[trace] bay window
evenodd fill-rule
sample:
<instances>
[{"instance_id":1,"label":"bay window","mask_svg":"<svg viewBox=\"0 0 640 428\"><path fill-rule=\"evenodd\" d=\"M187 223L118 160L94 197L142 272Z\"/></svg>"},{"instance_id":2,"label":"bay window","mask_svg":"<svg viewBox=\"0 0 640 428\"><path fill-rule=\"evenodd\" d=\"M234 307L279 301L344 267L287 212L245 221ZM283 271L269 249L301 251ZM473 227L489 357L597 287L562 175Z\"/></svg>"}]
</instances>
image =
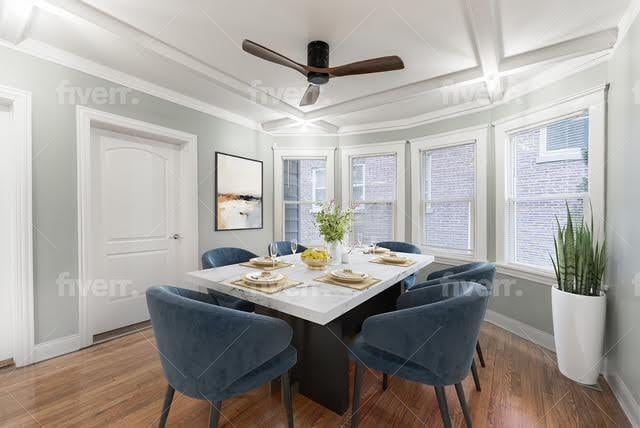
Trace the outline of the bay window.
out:
<instances>
[{"instance_id":1,"label":"bay window","mask_svg":"<svg viewBox=\"0 0 640 428\"><path fill-rule=\"evenodd\" d=\"M412 162L412 211L414 220L412 229L413 241L422 247L424 251L435 255L442 259L481 260L486 259L486 153L487 127L485 127L426 137L411 142Z\"/></svg>"},{"instance_id":2,"label":"bay window","mask_svg":"<svg viewBox=\"0 0 640 428\"><path fill-rule=\"evenodd\" d=\"M319 210L320 206L329 202L333 197L333 179L334 149L281 149L274 149L274 227L276 240L290 240L295 239L303 245L317 245L323 242L314 223L315 213Z\"/></svg>"},{"instance_id":3,"label":"bay window","mask_svg":"<svg viewBox=\"0 0 640 428\"><path fill-rule=\"evenodd\" d=\"M509 268L552 278L552 265L550 255L554 253L554 236L557 230L557 220L563 227L566 223L568 207L575 222L590 221L592 210L597 233L603 234L604 196L604 95L598 93L500 123L496 127L496 208L497 256L498 262L509 274Z\"/></svg>"},{"instance_id":4,"label":"bay window","mask_svg":"<svg viewBox=\"0 0 640 428\"><path fill-rule=\"evenodd\" d=\"M365 146L342 148L342 207L350 206L355 208L355 215L352 233L350 239L355 240L359 235L365 243L377 242L389 240L404 240L404 195L405 143L374 144Z\"/></svg>"}]
</instances>

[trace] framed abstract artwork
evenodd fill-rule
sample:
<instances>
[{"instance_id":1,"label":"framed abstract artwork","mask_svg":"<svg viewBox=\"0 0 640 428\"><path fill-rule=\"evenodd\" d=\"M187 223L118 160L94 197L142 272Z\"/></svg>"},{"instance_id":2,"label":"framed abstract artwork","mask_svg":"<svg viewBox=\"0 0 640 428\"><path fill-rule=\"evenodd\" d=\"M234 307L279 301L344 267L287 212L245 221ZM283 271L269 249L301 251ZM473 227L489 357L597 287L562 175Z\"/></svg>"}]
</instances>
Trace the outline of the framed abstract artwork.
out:
<instances>
[{"instance_id":1,"label":"framed abstract artwork","mask_svg":"<svg viewBox=\"0 0 640 428\"><path fill-rule=\"evenodd\" d=\"M224 153L216 152L215 157L216 176L215 203L215 231L221 231L259 229L263 229L263 162L256 160Z\"/></svg>"}]
</instances>

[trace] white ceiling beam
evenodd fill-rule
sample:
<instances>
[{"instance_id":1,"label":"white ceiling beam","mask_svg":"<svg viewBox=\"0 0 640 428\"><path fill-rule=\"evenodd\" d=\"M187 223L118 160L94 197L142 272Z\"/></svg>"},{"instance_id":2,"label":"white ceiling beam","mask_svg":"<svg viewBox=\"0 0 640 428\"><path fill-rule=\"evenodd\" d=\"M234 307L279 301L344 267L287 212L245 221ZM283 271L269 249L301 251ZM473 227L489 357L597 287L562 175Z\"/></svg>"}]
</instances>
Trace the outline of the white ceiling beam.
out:
<instances>
[{"instance_id":1,"label":"white ceiling beam","mask_svg":"<svg viewBox=\"0 0 640 428\"><path fill-rule=\"evenodd\" d=\"M364 110L371 108L376 107L410 98L435 90L449 88L454 86L470 84L482 80L483 76L481 68L476 67L469 69L443 75L379 92L308 112L304 115L306 120L317 120Z\"/></svg>"},{"instance_id":2,"label":"white ceiling beam","mask_svg":"<svg viewBox=\"0 0 640 428\"><path fill-rule=\"evenodd\" d=\"M213 67L190 54L158 39L126 23L79 0L42 0L37 6L51 13L66 17L70 14L121 37L174 62L184 66L199 74L208 80L233 93L256 103L256 92L260 93L261 98L263 94L268 102L258 104L266 108L283 114L292 118L304 119L304 113L297 108L271 95Z\"/></svg>"},{"instance_id":3,"label":"white ceiling beam","mask_svg":"<svg viewBox=\"0 0 640 428\"><path fill-rule=\"evenodd\" d=\"M613 48L617 40L618 32L617 28L612 28L595 33L519 54L504 58L501 62L499 68L501 76L513 74L525 70L530 67L586 55L603 51Z\"/></svg>"},{"instance_id":4,"label":"white ceiling beam","mask_svg":"<svg viewBox=\"0 0 640 428\"><path fill-rule=\"evenodd\" d=\"M9 42L16 45L23 41L26 35L29 24L31 22L34 11L34 2L31 0L4 0L0 22L0 37Z\"/></svg>"},{"instance_id":5,"label":"white ceiling beam","mask_svg":"<svg viewBox=\"0 0 640 428\"><path fill-rule=\"evenodd\" d=\"M499 74L499 64L502 57L502 52L501 41L499 38L499 26L497 16L497 6L494 0L463 0L468 30L472 35L475 50L479 63L482 68L489 98L493 102L499 101L502 97L504 90Z\"/></svg>"}]
</instances>

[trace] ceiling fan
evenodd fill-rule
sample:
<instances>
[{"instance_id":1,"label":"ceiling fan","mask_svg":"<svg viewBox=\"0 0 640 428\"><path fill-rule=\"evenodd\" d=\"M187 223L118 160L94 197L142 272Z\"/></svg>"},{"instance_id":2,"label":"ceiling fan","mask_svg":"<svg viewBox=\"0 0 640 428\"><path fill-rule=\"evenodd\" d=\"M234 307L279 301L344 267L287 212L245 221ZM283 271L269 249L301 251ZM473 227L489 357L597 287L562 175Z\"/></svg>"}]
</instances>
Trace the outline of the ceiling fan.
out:
<instances>
[{"instance_id":1,"label":"ceiling fan","mask_svg":"<svg viewBox=\"0 0 640 428\"><path fill-rule=\"evenodd\" d=\"M320 85L326 84L330 78L390 71L404 69L404 64L401 58L397 56L388 56L370 59L334 67L329 67L329 45L323 41L313 41L308 44L307 51L307 65L301 64L288 58L281 54L259 44L245 39L242 45L244 51L260 58L295 70L306 76L309 85L300 102L300 106L312 105L317 101L320 91Z\"/></svg>"}]
</instances>

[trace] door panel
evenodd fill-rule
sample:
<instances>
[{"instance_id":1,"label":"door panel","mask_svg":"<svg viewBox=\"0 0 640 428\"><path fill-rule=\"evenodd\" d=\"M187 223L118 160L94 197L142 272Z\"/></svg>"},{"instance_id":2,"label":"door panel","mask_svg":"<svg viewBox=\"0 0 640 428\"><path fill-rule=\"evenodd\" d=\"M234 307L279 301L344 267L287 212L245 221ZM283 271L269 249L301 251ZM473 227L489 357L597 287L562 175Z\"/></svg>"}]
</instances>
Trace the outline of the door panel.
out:
<instances>
[{"instance_id":1,"label":"door panel","mask_svg":"<svg viewBox=\"0 0 640 428\"><path fill-rule=\"evenodd\" d=\"M175 233L180 232L177 228L178 193L180 176L180 146L103 130L92 130L92 229L94 241L93 255L90 267L93 282L89 296L89 320L90 332L94 335L144 321L149 318L144 293L150 286L164 284L175 284L178 278L178 253L182 242L171 237Z\"/></svg>"}]
</instances>

